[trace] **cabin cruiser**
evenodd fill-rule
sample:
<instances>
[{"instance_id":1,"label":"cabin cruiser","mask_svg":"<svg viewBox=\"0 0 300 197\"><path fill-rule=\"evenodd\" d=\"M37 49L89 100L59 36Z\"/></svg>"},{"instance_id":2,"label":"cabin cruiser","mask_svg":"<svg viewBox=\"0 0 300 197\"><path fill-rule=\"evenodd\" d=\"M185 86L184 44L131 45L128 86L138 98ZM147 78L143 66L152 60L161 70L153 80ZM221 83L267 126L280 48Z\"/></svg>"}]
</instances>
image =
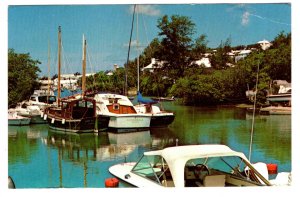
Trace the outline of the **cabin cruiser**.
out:
<instances>
[{"instance_id":1,"label":"cabin cruiser","mask_svg":"<svg viewBox=\"0 0 300 197\"><path fill-rule=\"evenodd\" d=\"M102 119L109 118L108 125L107 124L108 129L130 129L145 128L149 128L150 126L151 115L138 113L134 107L131 101L125 96L117 94L105 93L99 93L94 96L94 98L96 101L98 119Z\"/></svg>"},{"instance_id":2,"label":"cabin cruiser","mask_svg":"<svg viewBox=\"0 0 300 197\"><path fill-rule=\"evenodd\" d=\"M109 168L109 172L120 179L136 187L207 187L242 186L266 186L291 185L291 173L285 172L279 172L274 180L269 180L267 164L261 162L253 164L247 159L243 153L235 151L224 145L207 144L209 145L190 145L170 147L160 150L145 152L138 162L123 163L114 165Z\"/></svg>"}]
</instances>

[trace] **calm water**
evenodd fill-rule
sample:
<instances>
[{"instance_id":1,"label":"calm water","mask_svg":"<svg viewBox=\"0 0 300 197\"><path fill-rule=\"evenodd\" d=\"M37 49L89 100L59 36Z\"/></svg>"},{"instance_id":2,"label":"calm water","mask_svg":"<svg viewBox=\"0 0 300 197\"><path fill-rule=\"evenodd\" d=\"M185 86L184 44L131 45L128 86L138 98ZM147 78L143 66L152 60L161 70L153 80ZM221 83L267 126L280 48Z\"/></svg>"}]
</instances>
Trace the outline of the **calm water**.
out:
<instances>
[{"instance_id":1,"label":"calm water","mask_svg":"<svg viewBox=\"0 0 300 197\"><path fill-rule=\"evenodd\" d=\"M48 125L37 125L18 127L8 126L8 174L13 178L17 188L82 188L86 187L93 188L103 188L105 179L112 177L108 171L109 167L114 164L126 161L137 161L144 151L175 145L178 138L178 145L215 143L227 145L237 151L242 151L248 158L252 117L243 110L232 107L217 107L207 108L179 106L173 103L165 103L164 108L175 112L176 116L175 120L168 128L156 129L127 133L102 132L97 134L79 134L59 133L48 129ZM261 161L278 164L278 171L291 171L291 115L275 115L271 116L256 116L251 162ZM125 183L121 182L119 187L130 187Z\"/></svg>"}]
</instances>

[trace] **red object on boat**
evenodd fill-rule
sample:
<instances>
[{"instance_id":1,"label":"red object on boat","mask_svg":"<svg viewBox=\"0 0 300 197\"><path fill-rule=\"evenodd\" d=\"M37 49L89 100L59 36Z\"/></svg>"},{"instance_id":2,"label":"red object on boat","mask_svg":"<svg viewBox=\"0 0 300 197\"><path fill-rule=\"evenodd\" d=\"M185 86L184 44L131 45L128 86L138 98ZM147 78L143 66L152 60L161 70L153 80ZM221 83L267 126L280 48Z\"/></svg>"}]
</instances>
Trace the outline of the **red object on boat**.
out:
<instances>
[{"instance_id":1,"label":"red object on boat","mask_svg":"<svg viewBox=\"0 0 300 197\"><path fill-rule=\"evenodd\" d=\"M116 178L109 178L105 180L105 187L118 187L119 183L119 180Z\"/></svg>"},{"instance_id":2,"label":"red object on boat","mask_svg":"<svg viewBox=\"0 0 300 197\"><path fill-rule=\"evenodd\" d=\"M268 173L271 174L277 174L277 169L278 171L277 164L267 164Z\"/></svg>"}]
</instances>

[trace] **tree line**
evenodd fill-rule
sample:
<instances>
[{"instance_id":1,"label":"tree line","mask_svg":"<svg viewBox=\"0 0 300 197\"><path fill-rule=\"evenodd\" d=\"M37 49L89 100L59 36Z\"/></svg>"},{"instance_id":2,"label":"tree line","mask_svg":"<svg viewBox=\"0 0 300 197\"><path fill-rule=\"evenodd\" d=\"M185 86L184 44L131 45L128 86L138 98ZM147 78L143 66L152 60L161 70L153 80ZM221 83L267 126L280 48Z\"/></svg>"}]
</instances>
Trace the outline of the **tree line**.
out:
<instances>
[{"instance_id":1,"label":"tree line","mask_svg":"<svg viewBox=\"0 0 300 197\"><path fill-rule=\"evenodd\" d=\"M153 72L145 71L140 71L140 90L144 95L153 96L176 96L184 105L211 105L243 100L245 97L245 91L249 88L255 87L257 70L259 64L258 97L259 103L264 104L266 93L272 80L278 79L291 81L291 33L280 32L274 39L270 48L264 51L259 48L257 44L250 45L258 50L253 51L245 58L237 62L226 54L233 49L242 49L246 46L239 46L231 47L231 38L221 41L220 45L215 49L209 48L208 43L207 36L203 34L196 36L195 25L189 17L176 15L170 17L166 15L158 20L157 26L159 30L158 34L144 50L139 57L126 63L115 71L113 75L109 76L104 71L100 71L93 76L87 77L87 90L109 91L124 94L125 76L127 72L127 85L129 89L137 87L137 71L136 67L138 58L140 67L143 68L149 64L153 57L163 63L163 66L156 65ZM29 54L16 54L13 49L8 49L9 56L8 65L9 69L8 82L9 105L28 98L28 95L32 93L34 88L37 88L36 80L40 71L38 67L39 60L32 60ZM207 68L203 65L196 64L195 61L201 59L206 54L210 54L208 57L211 63L211 68Z\"/></svg>"}]
</instances>

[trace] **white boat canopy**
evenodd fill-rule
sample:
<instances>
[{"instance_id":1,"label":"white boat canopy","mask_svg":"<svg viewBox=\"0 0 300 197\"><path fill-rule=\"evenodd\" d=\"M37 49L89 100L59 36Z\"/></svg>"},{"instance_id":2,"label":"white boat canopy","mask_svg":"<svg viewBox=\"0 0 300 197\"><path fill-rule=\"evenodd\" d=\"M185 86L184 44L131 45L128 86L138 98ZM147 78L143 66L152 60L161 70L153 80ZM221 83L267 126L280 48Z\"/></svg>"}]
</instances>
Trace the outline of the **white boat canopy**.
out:
<instances>
[{"instance_id":1,"label":"white boat canopy","mask_svg":"<svg viewBox=\"0 0 300 197\"><path fill-rule=\"evenodd\" d=\"M247 159L243 153L234 151L227 146L223 145L218 145L210 144L208 145L193 145L181 146L169 147L162 150L146 152L143 154L146 156L159 155L163 157L167 163L170 169L175 185L180 187L184 187L184 167L187 161L192 159L199 158L213 157L232 156L237 156L250 163Z\"/></svg>"}]
</instances>

